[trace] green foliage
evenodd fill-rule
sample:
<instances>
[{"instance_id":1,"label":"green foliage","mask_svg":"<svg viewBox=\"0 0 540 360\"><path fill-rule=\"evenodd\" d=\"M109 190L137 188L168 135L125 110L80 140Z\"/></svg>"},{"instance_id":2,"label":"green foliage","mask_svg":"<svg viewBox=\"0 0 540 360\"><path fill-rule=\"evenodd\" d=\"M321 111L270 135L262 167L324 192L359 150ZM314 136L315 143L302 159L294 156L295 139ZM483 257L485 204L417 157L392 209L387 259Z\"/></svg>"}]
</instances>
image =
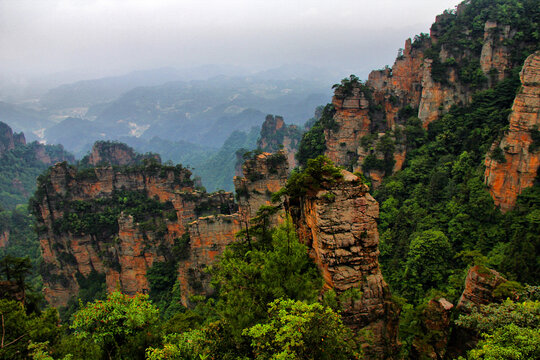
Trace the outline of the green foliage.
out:
<instances>
[{"instance_id":1,"label":"green foliage","mask_svg":"<svg viewBox=\"0 0 540 360\"><path fill-rule=\"evenodd\" d=\"M479 309L475 308L469 315L461 315L455 322L459 325L482 333L483 340L478 343L477 347L468 353L468 359L535 359L540 357L540 301L525 301L521 303L517 303L511 300L507 300L500 304L482 305Z\"/></svg>"},{"instance_id":2,"label":"green foliage","mask_svg":"<svg viewBox=\"0 0 540 360\"><path fill-rule=\"evenodd\" d=\"M406 260L406 266L404 274L404 293L418 298L424 294L428 289L440 287L447 278L448 272L451 266L452 252L451 246L445 234L440 231L434 230L427 230L422 232L413 238L410 244Z\"/></svg>"},{"instance_id":3,"label":"green foliage","mask_svg":"<svg viewBox=\"0 0 540 360\"><path fill-rule=\"evenodd\" d=\"M76 311L80 309L81 304L85 304L98 299L101 300L105 299L107 295L106 290L106 278L105 274L99 273L93 269L86 277L78 272L75 275L79 289L77 296L70 299L65 307L58 308L59 310L62 321L67 322Z\"/></svg>"},{"instance_id":4,"label":"green foliage","mask_svg":"<svg viewBox=\"0 0 540 360\"><path fill-rule=\"evenodd\" d=\"M157 230L159 224L155 221L160 221L164 211L173 211L173 206L171 202L162 203L155 199L151 198L143 191L114 191L111 196L82 201L84 200L63 201L64 213L62 218L57 220L53 225L54 229L59 233L64 233L68 232L73 234L80 235L88 234L104 238L111 236L118 232L118 219L121 213L133 216L135 222L143 223L142 226L148 230Z\"/></svg>"},{"instance_id":5,"label":"green foliage","mask_svg":"<svg viewBox=\"0 0 540 360\"><path fill-rule=\"evenodd\" d=\"M325 156L321 155L316 158L308 160L307 165L302 171L293 171L290 176L286 185L281 191L279 195L283 195L285 194L293 198L297 198L305 195L309 193L315 193L321 189L328 189L343 177L340 169L334 166L333 162Z\"/></svg>"},{"instance_id":6,"label":"green foliage","mask_svg":"<svg viewBox=\"0 0 540 360\"><path fill-rule=\"evenodd\" d=\"M356 75L350 74L349 78L345 78L341 80L340 84L334 84L331 88L336 90L336 93L339 93L340 96L346 97L352 95L352 90L353 92L354 87L358 87L360 86L364 87L364 85L359 79Z\"/></svg>"},{"instance_id":7,"label":"green foliage","mask_svg":"<svg viewBox=\"0 0 540 360\"><path fill-rule=\"evenodd\" d=\"M272 154L266 158L266 163L268 167L270 173L277 173L277 171L278 167L286 163L287 159L286 155L282 152L278 152L273 154Z\"/></svg>"},{"instance_id":8,"label":"green foliage","mask_svg":"<svg viewBox=\"0 0 540 360\"><path fill-rule=\"evenodd\" d=\"M253 248L239 247L229 247L222 255L221 259L213 271L213 283L219 286L219 300L217 304L218 313L226 322L235 336L239 336L243 329L254 325L267 317L267 304L277 298L286 298L311 301L315 301L322 282L315 265L308 256L306 247L299 242L293 227L289 224L278 228L272 236L272 242L269 249L259 248L257 243L253 244Z\"/></svg>"},{"instance_id":9,"label":"green foliage","mask_svg":"<svg viewBox=\"0 0 540 360\"><path fill-rule=\"evenodd\" d=\"M443 84L448 84L448 70L452 68L456 69L460 82L473 89L480 89L485 83L485 77L480 68L479 60L484 40L484 26L487 21L497 22L498 27L489 31L495 32L494 37L496 39L504 26L509 26L514 32L512 36L501 44L495 44L506 46L510 54L510 63L514 66L520 66L528 55L538 48L539 35L540 11L535 0L470 0L462 7L460 12L447 11L439 17L437 22L431 30L437 34L437 41L425 51L425 56L432 59L431 74L434 80ZM439 56L442 47L451 56L446 62L442 62Z\"/></svg>"},{"instance_id":10,"label":"green foliage","mask_svg":"<svg viewBox=\"0 0 540 360\"><path fill-rule=\"evenodd\" d=\"M529 146L529 147L528 151L532 153L532 152L536 152L540 147L540 132L537 125L530 129L530 133L532 141L532 142Z\"/></svg>"},{"instance_id":11,"label":"green foliage","mask_svg":"<svg viewBox=\"0 0 540 360\"><path fill-rule=\"evenodd\" d=\"M217 321L208 324L200 329L188 331L180 334L172 334L165 337L163 348L149 348L146 353L147 359L152 360L170 359L179 360L198 360L211 359L234 360L247 360L249 358L238 353L236 346L231 340L231 335L227 330L223 323Z\"/></svg>"},{"instance_id":12,"label":"green foliage","mask_svg":"<svg viewBox=\"0 0 540 360\"><path fill-rule=\"evenodd\" d=\"M0 347L0 358L5 359L28 359L30 354L27 348L30 342L39 343L48 341L52 344L57 343L60 337L61 331L59 324L58 312L52 308L48 309L40 314L35 312L28 314L25 308L21 303L12 300L0 299L0 314L2 318L2 343Z\"/></svg>"},{"instance_id":13,"label":"green foliage","mask_svg":"<svg viewBox=\"0 0 540 360\"><path fill-rule=\"evenodd\" d=\"M268 322L256 325L248 329L244 330L244 334L251 338L251 344L254 349L255 359L261 360L282 359L360 359L360 344L350 329L343 325L340 316L331 309L318 303L308 304L301 301L278 299L269 304L268 315Z\"/></svg>"},{"instance_id":14,"label":"green foliage","mask_svg":"<svg viewBox=\"0 0 540 360\"><path fill-rule=\"evenodd\" d=\"M174 301L178 302L178 299L173 299L174 292L173 289L175 285L177 276L177 261L173 260L160 262L155 261L147 271L146 277L150 286L150 298L155 305L160 309L167 309L169 304L170 304ZM167 318L162 310L161 315ZM171 316L170 312L166 315ZM175 291L179 291L178 287Z\"/></svg>"},{"instance_id":15,"label":"green foliage","mask_svg":"<svg viewBox=\"0 0 540 360\"><path fill-rule=\"evenodd\" d=\"M505 163L506 161L503 150L499 147L496 147L491 153L490 155L492 159L500 163Z\"/></svg>"},{"instance_id":16,"label":"green foliage","mask_svg":"<svg viewBox=\"0 0 540 360\"><path fill-rule=\"evenodd\" d=\"M0 208L12 210L19 204L26 204L30 195L36 190L36 178L52 164L56 161L61 161L67 159L73 160L72 156L65 152L61 145L42 145L34 142L26 145L16 144L14 149L7 151L0 156ZM40 160L40 156L38 156L38 151L51 159L50 162Z\"/></svg>"},{"instance_id":17,"label":"green foliage","mask_svg":"<svg viewBox=\"0 0 540 360\"><path fill-rule=\"evenodd\" d=\"M337 130L337 124L334 120L335 109L332 104L327 104L324 108L320 117L314 124L308 132L304 133L300 142L296 158L301 166L305 166L310 158L312 159L324 154L326 148L324 132L326 130Z\"/></svg>"},{"instance_id":18,"label":"green foliage","mask_svg":"<svg viewBox=\"0 0 540 360\"><path fill-rule=\"evenodd\" d=\"M193 164L195 173L201 177L204 185L208 191L215 191L222 189L229 191L234 191L233 179L235 174L235 168L239 158L248 149L254 149L257 145L257 139L260 131L258 127L254 127L249 131L244 132L240 131L234 131L227 139L221 148L214 154L205 159Z\"/></svg>"},{"instance_id":19,"label":"green foliage","mask_svg":"<svg viewBox=\"0 0 540 360\"><path fill-rule=\"evenodd\" d=\"M108 295L107 300L99 300L87 304L73 315L73 322L70 328L74 330L77 337L82 339L90 338L104 350L110 358L124 358L128 356L138 357L157 335L152 327L158 319L159 311L148 300L148 295L138 294L131 297L116 291Z\"/></svg>"},{"instance_id":20,"label":"green foliage","mask_svg":"<svg viewBox=\"0 0 540 360\"><path fill-rule=\"evenodd\" d=\"M494 88L476 93L470 106L464 107L453 107L446 115L431 123L427 133L421 127L417 119L411 117L406 128L408 153L404 169L393 176L387 177L374 194L381 205L379 229L381 236L380 249L382 270L394 293L406 297L409 302L416 304L433 287L449 292L446 296L451 297L460 292L459 286L451 283L461 276L470 262L462 257L452 259L447 257L442 279L437 273L441 265L434 262L426 268L429 280L433 276L438 280L430 283L418 277L412 283L405 275L405 269L409 269L407 276L411 275L411 260L409 254L412 241L425 231L436 230L446 237L450 246L449 256L465 251L479 251L477 258L484 257L484 263L501 271L512 280L535 284L539 279L532 274L539 271L537 258L539 248L537 211L540 207L540 195L538 184L522 192L514 210L503 215L496 209L483 181L484 174L483 161L493 142L508 123L507 117L519 84L515 76L497 84ZM408 136L413 133L417 132L417 137Z\"/></svg>"}]
</instances>

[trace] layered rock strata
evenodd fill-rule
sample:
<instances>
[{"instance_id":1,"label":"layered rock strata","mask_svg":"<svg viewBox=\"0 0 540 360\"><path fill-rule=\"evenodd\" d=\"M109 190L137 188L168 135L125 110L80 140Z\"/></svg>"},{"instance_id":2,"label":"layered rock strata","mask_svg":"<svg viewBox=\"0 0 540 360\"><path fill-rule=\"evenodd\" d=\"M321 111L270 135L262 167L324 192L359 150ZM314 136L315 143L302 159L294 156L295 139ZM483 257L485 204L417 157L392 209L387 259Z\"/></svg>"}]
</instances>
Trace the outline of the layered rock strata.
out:
<instances>
[{"instance_id":1,"label":"layered rock strata","mask_svg":"<svg viewBox=\"0 0 540 360\"><path fill-rule=\"evenodd\" d=\"M367 186L363 185L358 177L343 170L343 178L330 187L305 196L295 203L289 203L289 211L297 228L300 240L308 246L310 254L320 269L327 289L333 289L338 296L343 295L346 299L342 301L342 320L354 329L365 329L370 331L372 346L367 350L369 358L390 358L397 353L397 312L392 302L390 293L381 273L378 260L379 250L379 238L376 221L379 214L378 204L368 192ZM348 295L358 291L362 294L358 297Z\"/></svg>"},{"instance_id":2,"label":"layered rock strata","mask_svg":"<svg viewBox=\"0 0 540 360\"><path fill-rule=\"evenodd\" d=\"M65 306L70 298L78 293L80 276L87 278L94 272L104 274L108 290L119 288L128 295L149 290L146 272L154 263L170 260L175 242L188 232L189 224L203 214L218 214L235 209L231 193L223 193L212 196L194 190L189 171L180 167L167 167L156 164L135 168L93 168L80 171L62 162L52 168L47 176L41 180L33 205L38 222L39 235L44 263L43 269L44 293L47 301L58 306ZM188 283L188 278L179 278L180 283ZM120 213L114 211L115 206L120 206Z\"/></svg>"},{"instance_id":3,"label":"layered rock strata","mask_svg":"<svg viewBox=\"0 0 540 360\"><path fill-rule=\"evenodd\" d=\"M518 195L526 188L532 186L537 176L540 163L540 135L539 131L540 123L540 51L537 51L526 59L520 74L522 87L515 99L509 120L510 124L508 130L500 141L494 143L490 152L486 157L485 181L496 205L503 211L507 211L513 208Z\"/></svg>"},{"instance_id":4,"label":"layered rock strata","mask_svg":"<svg viewBox=\"0 0 540 360\"><path fill-rule=\"evenodd\" d=\"M468 105L475 91L493 86L497 81L505 79L516 64L512 64L512 51L506 44L514 41L517 30L489 20L484 23L483 36L469 30L464 34L464 41L472 43L482 41L482 47L477 47L473 50L457 46L451 46L441 40L449 30L448 24L453 22L460 23L460 17L467 16L467 4L463 4L455 13L446 13L438 16L430 31L430 35L421 34L412 41L408 39L396 58L393 66L371 72L366 84L357 84L344 93L342 85L337 87L332 103L337 111L333 119L335 125L325 131L326 155L338 165L353 171L361 171L370 177L375 188L381 181L383 177L400 170L403 166L406 155L404 132L407 121L411 116L418 117L425 129L454 105ZM478 83L471 84L462 70L473 65L477 64L486 81L477 78ZM377 147L384 135L391 138L395 148L385 153Z\"/></svg>"},{"instance_id":5,"label":"layered rock strata","mask_svg":"<svg viewBox=\"0 0 540 360\"><path fill-rule=\"evenodd\" d=\"M107 165L118 166L123 166L140 164L145 160L154 160L158 162L161 162L160 156L156 154L148 154L144 155L138 154L129 146L123 143L107 141L97 141L93 146L90 154L83 158L81 162L86 165L95 166L103 166Z\"/></svg>"},{"instance_id":6,"label":"layered rock strata","mask_svg":"<svg viewBox=\"0 0 540 360\"><path fill-rule=\"evenodd\" d=\"M243 173L243 177L236 176L234 180L240 216L247 220L255 217L260 206L272 206L271 195L281 189L286 184L289 170L286 151L279 151L273 154L269 153L254 154L254 157L245 161L242 167Z\"/></svg>"},{"instance_id":7,"label":"layered rock strata","mask_svg":"<svg viewBox=\"0 0 540 360\"><path fill-rule=\"evenodd\" d=\"M466 308L472 306L485 305L494 301L494 295L493 293L496 287L507 281L507 280L496 271L485 267L477 265L469 269L465 282L465 287L457 306L457 310L462 311L466 310Z\"/></svg>"},{"instance_id":8,"label":"layered rock strata","mask_svg":"<svg viewBox=\"0 0 540 360\"><path fill-rule=\"evenodd\" d=\"M267 115L261 129L260 137L257 142L257 147L265 152L274 153L282 149L287 157L288 165L290 169L295 168L298 164L295 158L296 151L297 152L302 133L296 125L286 125L282 117L280 116Z\"/></svg>"}]
</instances>

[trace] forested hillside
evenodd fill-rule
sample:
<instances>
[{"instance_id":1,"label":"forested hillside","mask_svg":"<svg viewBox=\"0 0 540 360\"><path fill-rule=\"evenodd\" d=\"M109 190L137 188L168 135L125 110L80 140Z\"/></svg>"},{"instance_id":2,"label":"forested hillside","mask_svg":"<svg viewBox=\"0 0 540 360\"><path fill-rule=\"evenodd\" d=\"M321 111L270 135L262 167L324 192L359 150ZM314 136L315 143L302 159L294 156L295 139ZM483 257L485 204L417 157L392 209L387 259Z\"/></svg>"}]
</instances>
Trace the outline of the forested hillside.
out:
<instances>
[{"instance_id":1,"label":"forested hillside","mask_svg":"<svg viewBox=\"0 0 540 360\"><path fill-rule=\"evenodd\" d=\"M235 194L222 191L208 194L182 165L162 164L158 155L140 155L122 143L98 142L85 160L76 165L59 163L39 176L38 187L30 203L43 261L40 268L47 307L42 307L29 285L31 272L26 261L6 256L0 263L3 278L0 305L7 337L0 350L3 359L258 359L540 359L540 43L540 9L536 0L468 0L438 16L430 31L407 40L392 66L373 71L365 82L353 75L335 84L332 102L318 109L303 131L278 116L266 116L255 151L237 152L238 146L254 146L259 130L233 133L219 152L207 160L207 166L232 172L232 164L238 160L234 178ZM8 215L14 224L29 221L16 209ZM108 110L139 111L115 104ZM226 185L225 173L214 183Z\"/></svg>"}]
</instances>

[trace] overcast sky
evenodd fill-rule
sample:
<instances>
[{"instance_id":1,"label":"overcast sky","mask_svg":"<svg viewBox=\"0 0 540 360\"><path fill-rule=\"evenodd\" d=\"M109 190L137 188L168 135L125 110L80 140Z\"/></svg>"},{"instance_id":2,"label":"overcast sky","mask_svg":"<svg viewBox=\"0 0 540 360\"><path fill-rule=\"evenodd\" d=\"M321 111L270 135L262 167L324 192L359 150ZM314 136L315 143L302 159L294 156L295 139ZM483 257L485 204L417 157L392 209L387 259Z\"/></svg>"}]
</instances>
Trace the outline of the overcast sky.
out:
<instances>
[{"instance_id":1,"label":"overcast sky","mask_svg":"<svg viewBox=\"0 0 540 360\"><path fill-rule=\"evenodd\" d=\"M427 32L436 15L456 6L460 1L454 0L254 0L0 0L0 75L19 74L35 75L57 72L77 72L84 78L124 73L132 70L171 66L179 68L201 64L227 64L259 69L269 68L288 63L303 63L366 74L369 69L382 67L393 62L398 48L403 46L405 39L421 32Z\"/></svg>"}]
</instances>

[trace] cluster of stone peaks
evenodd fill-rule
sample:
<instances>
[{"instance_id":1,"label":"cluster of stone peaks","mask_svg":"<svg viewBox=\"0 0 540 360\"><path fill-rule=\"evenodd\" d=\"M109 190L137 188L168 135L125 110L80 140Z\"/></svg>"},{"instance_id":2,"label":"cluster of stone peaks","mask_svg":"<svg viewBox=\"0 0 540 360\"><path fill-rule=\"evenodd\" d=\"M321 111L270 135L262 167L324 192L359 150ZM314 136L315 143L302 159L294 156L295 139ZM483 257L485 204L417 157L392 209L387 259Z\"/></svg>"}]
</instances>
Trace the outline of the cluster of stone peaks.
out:
<instances>
[{"instance_id":1,"label":"cluster of stone peaks","mask_svg":"<svg viewBox=\"0 0 540 360\"><path fill-rule=\"evenodd\" d=\"M407 152L404 135L407 122L411 116L417 117L424 128L445 113L454 105L462 106L471 103L474 92L490 87L497 82L509 77L511 68L522 65L512 63L511 50L504 44L516 34L516 30L492 21L485 21L482 50L477 54L462 50L458 51L438 42L442 34L439 24L445 15L441 15L433 25L430 34L415 38L414 42L408 39L393 66L371 72L366 83L351 82L350 86L338 86L332 100L335 111L333 118L334 126L325 130L326 155L338 165L353 171L361 171L370 177L375 188L380 184L384 176L390 175L402 169ZM516 100L510 128L510 133L500 145L506 153L507 163L504 167L510 170L504 181L491 170L486 173L486 182L490 185L495 201L504 209L511 207L521 189L530 185L530 177L534 178L538 164L535 159L517 148L514 142L521 138L516 131L519 117L521 135L538 126L538 81L533 78L538 65L533 54L525 63L522 78L524 91ZM454 64L475 61L481 64L479 68L486 80L482 85L473 85L461 79ZM443 63L445 72L444 79L434 76L433 66L440 68ZM465 5L459 5L457 17L465 10ZM522 143L526 148L531 141L529 136ZM485 165L493 167L489 159Z\"/></svg>"},{"instance_id":2,"label":"cluster of stone peaks","mask_svg":"<svg viewBox=\"0 0 540 360\"><path fill-rule=\"evenodd\" d=\"M245 228L262 205L272 205L271 194L286 185L289 169L285 151L274 153L259 153L246 160L243 166L243 175L235 178L238 203L234 202L232 194L224 192L209 194L196 190L187 169L162 165L156 162L133 166L113 166L107 165L79 169L64 163L57 164L41 179L33 204L37 219L44 264L43 269L44 293L48 303L63 307L76 295L85 280L97 275L104 277L108 290L119 289L128 294L150 291L146 274L155 262L169 261L171 256L177 256L177 276L183 304L190 307L190 296L198 294L211 295L213 291L205 268L214 263L227 245L236 240L235 234ZM296 209L290 208L301 241L308 245L311 255L323 274L327 288L333 288L338 295L352 288L360 289L362 297L344 305L344 322L355 328L368 328L374 335L374 353L391 353L396 349L397 319L391 304L388 288L382 277L378 263L377 203L356 176L344 171L344 178L331 188L305 198ZM275 215L274 224L282 223L284 216L282 212ZM332 201L328 201L327 192L333 193ZM178 243L183 247L183 252L177 253Z\"/></svg>"}]
</instances>

